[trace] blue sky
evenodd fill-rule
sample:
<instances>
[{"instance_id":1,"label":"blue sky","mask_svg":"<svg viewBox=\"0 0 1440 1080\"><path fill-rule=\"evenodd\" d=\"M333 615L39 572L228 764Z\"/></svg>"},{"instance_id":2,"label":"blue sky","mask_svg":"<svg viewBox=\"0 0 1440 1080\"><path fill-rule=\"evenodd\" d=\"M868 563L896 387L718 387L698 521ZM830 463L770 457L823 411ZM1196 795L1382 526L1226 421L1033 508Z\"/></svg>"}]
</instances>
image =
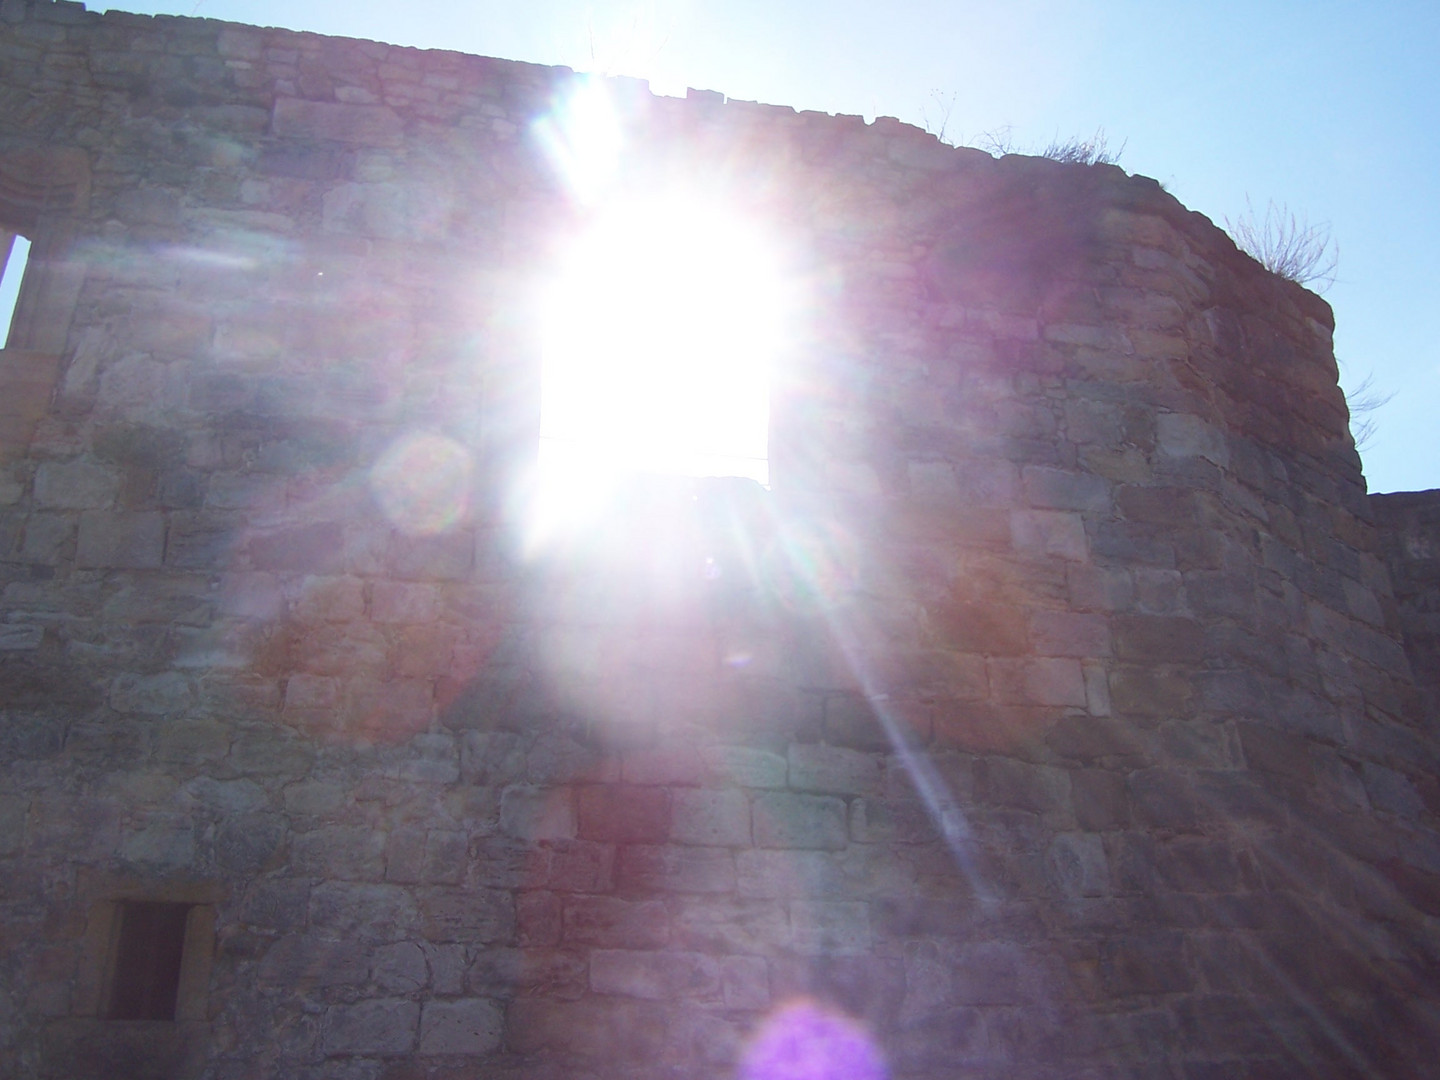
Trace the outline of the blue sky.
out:
<instances>
[{"instance_id":1,"label":"blue sky","mask_svg":"<svg viewBox=\"0 0 1440 1080\"><path fill-rule=\"evenodd\" d=\"M1121 167L1160 179L1183 203L1220 223L1274 202L1331 231L1340 254L1338 277L1325 296L1335 309L1342 383L1352 389L1368 376L1388 402L1372 414L1376 433L1362 451L1370 491L1440 488L1440 338L1430 320L1440 286L1440 4L1429 2L1140 2L1136 0L1010 0L1000 3L923 0L542 0L491 2L363 0L133 0L125 10L210 17L648 77L657 93L682 93L687 85L735 97L833 112L892 116L936 130L944 119L946 139L971 142L1001 130L1022 150L1103 129L1112 147L1124 143Z\"/></svg>"}]
</instances>

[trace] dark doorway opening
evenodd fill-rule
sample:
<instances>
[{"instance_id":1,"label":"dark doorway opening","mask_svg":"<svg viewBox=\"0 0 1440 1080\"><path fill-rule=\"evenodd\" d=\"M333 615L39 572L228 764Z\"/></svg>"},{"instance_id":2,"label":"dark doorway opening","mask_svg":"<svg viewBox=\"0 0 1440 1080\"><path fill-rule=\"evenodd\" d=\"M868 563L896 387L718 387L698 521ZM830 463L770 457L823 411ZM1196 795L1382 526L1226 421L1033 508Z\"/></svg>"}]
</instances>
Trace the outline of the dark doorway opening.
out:
<instances>
[{"instance_id":1,"label":"dark doorway opening","mask_svg":"<svg viewBox=\"0 0 1440 1080\"><path fill-rule=\"evenodd\" d=\"M117 1020L175 1020L188 916L193 905L167 902L125 901L120 904L119 922L107 1016Z\"/></svg>"}]
</instances>

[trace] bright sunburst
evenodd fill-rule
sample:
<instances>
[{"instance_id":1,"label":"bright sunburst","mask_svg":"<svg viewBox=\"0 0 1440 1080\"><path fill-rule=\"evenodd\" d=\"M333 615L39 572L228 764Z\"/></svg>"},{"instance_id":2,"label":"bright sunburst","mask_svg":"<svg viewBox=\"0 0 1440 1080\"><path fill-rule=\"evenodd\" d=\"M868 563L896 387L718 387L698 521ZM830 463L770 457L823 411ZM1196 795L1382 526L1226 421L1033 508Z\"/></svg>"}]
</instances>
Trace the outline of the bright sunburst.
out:
<instances>
[{"instance_id":1,"label":"bright sunburst","mask_svg":"<svg viewBox=\"0 0 1440 1080\"><path fill-rule=\"evenodd\" d=\"M540 470L546 497L566 506L570 515L601 498L614 478L633 473L742 476L768 483L769 370L783 338L784 290L775 258L762 238L748 223L714 205L675 196L612 205L573 245L543 303L543 356Z\"/></svg>"},{"instance_id":2,"label":"bright sunburst","mask_svg":"<svg viewBox=\"0 0 1440 1080\"><path fill-rule=\"evenodd\" d=\"M538 498L531 529L540 535L588 518L625 478L641 474L680 476L742 476L768 484L769 382L793 315L795 297L771 238L752 217L740 212L699 164L667 158L662 164L629 143L627 117L604 81L586 77L535 127L536 136L586 223L563 249L537 309L543 363Z\"/></svg>"}]
</instances>

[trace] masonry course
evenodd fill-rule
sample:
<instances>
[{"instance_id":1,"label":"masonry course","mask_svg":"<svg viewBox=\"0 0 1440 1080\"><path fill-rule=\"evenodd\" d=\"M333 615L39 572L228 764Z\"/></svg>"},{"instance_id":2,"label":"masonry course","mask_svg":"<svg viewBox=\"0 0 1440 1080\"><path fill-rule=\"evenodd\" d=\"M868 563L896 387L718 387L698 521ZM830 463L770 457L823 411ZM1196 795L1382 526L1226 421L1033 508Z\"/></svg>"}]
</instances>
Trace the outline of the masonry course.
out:
<instances>
[{"instance_id":1,"label":"masonry course","mask_svg":"<svg viewBox=\"0 0 1440 1080\"><path fill-rule=\"evenodd\" d=\"M800 999L855 1020L898 1078L1431 1076L1440 1042L1440 753L1436 738L1436 493L1369 497L1349 433L1324 301L1266 272L1151 180L1093 167L952 148L913 128L584 78L562 69L192 19L92 13L75 3L0 2L0 226L33 237L35 257L0 376L0 1071L19 1078L720 1077L743 1071L747 1045ZM622 182L701 185L786 236L815 308L772 383L769 491L721 480L653 486L595 529L600 546L526 558L508 497L538 438L539 351L526 300L585 218L535 136L540 120L587 84L616 102L629 140ZM115 914L135 899L191 904L176 1021L106 1020ZM427 529L387 516L379 464L416 435L443 438L470 466L457 511Z\"/></svg>"}]
</instances>

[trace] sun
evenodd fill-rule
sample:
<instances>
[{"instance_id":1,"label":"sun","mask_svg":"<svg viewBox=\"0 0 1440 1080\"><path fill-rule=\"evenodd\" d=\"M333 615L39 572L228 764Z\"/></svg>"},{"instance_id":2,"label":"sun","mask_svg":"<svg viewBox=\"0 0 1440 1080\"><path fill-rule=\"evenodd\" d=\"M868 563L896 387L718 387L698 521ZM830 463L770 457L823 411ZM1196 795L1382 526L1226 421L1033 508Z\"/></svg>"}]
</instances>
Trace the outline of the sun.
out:
<instances>
[{"instance_id":1,"label":"sun","mask_svg":"<svg viewBox=\"0 0 1440 1080\"><path fill-rule=\"evenodd\" d=\"M768 484L769 391L772 367L785 341L788 291L775 252L763 232L744 216L707 199L666 194L611 203L570 245L541 303L542 370L539 472L552 517L563 510L571 516L597 505L617 479L636 474L745 477Z\"/></svg>"}]
</instances>

